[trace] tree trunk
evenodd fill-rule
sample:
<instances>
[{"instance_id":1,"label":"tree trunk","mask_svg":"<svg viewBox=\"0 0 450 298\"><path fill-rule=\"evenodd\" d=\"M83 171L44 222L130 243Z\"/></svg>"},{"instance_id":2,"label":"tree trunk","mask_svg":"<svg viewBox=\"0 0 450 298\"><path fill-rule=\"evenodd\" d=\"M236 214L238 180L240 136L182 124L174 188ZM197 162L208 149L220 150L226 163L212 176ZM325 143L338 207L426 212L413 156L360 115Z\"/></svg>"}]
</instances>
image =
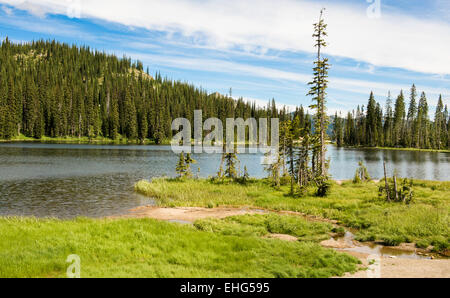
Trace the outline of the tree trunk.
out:
<instances>
[{"instance_id":1,"label":"tree trunk","mask_svg":"<svg viewBox=\"0 0 450 298\"><path fill-rule=\"evenodd\" d=\"M395 201L398 201L399 200L397 186L397 178L394 174L394 187L395 197Z\"/></svg>"},{"instance_id":2,"label":"tree trunk","mask_svg":"<svg viewBox=\"0 0 450 298\"><path fill-rule=\"evenodd\" d=\"M326 175L326 164L325 166L326 154L325 133L325 126L324 128L325 119L324 112L325 114L324 108L323 97L322 99L322 106L321 133L321 162L321 175L325 177Z\"/></svg>"},{"instance_id":3,"label":"tree trunk","mask_svg":"<svg viewBox=\"0 0 450 298\"><path fill-rule=\"evenodd\" d=\"M386 191L387 199L390 203L391 200L390 195L390 191L387 177L386 164L386 162L384 162L384 171L385 183L385 187Z\"/></svg>"}]
</instances>

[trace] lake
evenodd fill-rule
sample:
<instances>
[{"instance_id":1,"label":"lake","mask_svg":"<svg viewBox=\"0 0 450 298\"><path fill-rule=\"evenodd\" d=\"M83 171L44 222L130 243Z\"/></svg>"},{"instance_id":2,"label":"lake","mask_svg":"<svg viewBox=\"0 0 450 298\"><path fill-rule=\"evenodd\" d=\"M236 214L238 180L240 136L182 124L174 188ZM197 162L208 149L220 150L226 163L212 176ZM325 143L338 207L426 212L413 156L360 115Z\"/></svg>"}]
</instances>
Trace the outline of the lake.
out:
<instances>
[{"instance_id":1,"label":"lake","mask_svg":"<svg viewBox=\"0 0 450 298\"><path fill-rule=\"evenodd\" d=\"M0 216L25 216L71 218L79 216L98 217L120 214L134 207L151 204L151 200L134 193L132 185L139 180L162 176L173 176L178 157L171 150L171 146L124 146L24 143L2 143L0 147ZM449 181L450 165L450 154L428 152L339 148L328 146L328 156L332 159L330 172L335 180L352 179L360 160L365 162L373 178L381 178L383 174L383 161L387 161L389 174L396 170L401 177L429 180ZM192 155L198 162L192 173L197 174L197 166L201 168L200 177L214 176L220 164L221 155ZM242 171L246 165L251 176L259 178L266 176L261 162L262 154L244 154L239 156Z\"/></svg>"}]
</instances>

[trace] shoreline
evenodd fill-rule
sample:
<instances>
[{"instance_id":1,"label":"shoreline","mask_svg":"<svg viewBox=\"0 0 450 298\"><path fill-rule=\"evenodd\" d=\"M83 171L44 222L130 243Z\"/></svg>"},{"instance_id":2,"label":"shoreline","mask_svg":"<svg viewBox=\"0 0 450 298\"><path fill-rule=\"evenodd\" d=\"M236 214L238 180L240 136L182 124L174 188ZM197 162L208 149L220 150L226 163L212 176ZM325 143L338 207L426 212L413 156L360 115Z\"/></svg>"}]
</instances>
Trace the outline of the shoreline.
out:
<instances>
[{"instance_id":1,"label":"shoreline","mask_svg":"<svg viewBox=\"0 0 450 298\"><path fill-rule=\"evenodd\" d=\"M0 144L15 143L31 143L54 144L70 144L93 145L140 145L144 146L149 145L157 145L155 141L146 139L142 142L138 140L129 140L125 138L120 138L116 140L111 139L107 138L96 138L90 139L86 137L76 138L69 137L65 138L56 138L44 137L39 139L27 138L16 138L8 140L0 139ZM170 142L164 142L160 145L170 145Z\"/></svg>"},{"instance_id":2,"label":"shoreline","mask_svg":"<svg viewBox=\"0 0 450 298\"><path fill-rule=\"evenodd\" d=\"M143 145L141 146L150 145L171 145L170 141L164 141L160 144L156 144L154 140L145 139L142 143L138 140L129 140L125 138L119 138L115 140L108 138L96 138L90 139L87 137L83 137L79 138L75 137L63 137L59 138L43 137L39 139L35 139L27 137L19 137L11 139L0 139L0 143L43 143L66 144L83 144L90 145L88 144L96 145L94 144L103 145ZM351 149L374 150L385 150L400 151L419 152L442 153L450 153L450 149L435 149L413 148L378 147L352 146L337 147L335 143L329 143L339 149Z\"/></svg>"},{"instance_id":3,"label":"shoreline","mask_svg":"<svg viewBox=\"0 0 450 298\"><path fill-rule=\"evenodd\" d=\"M399 151L420 152L441 153L450 153L450 149L440 149L442 150L437 149L433 149L415 148L405 148L385 147L375 147L355 146L350 146L338 147L334 144L333 144L336 148L341 149L353 149L374 150L386 150Z\"/></svg>"}]
</instances>

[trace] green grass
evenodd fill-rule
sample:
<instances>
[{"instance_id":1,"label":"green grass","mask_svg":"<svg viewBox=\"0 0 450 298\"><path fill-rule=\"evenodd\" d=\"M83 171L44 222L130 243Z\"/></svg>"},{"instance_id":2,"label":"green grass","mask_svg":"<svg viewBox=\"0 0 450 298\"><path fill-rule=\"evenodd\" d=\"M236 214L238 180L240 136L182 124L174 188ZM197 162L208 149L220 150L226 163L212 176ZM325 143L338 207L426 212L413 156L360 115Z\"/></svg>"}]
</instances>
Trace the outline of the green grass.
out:
<instances>
[{"instance_id":1,"label":"green grass","mask_svg":"<svg viewBox=\"0 0 450 298\"><path fill-rule=\"evenodd\" d=\"M273 239L264 239L254 235L229 235L200 231L193 226L186 226L147 219L101 220L87 219L80 219L65 221L50 219L14 218L0 218L0 277L65 277L68 265L65 261L69 255L76 254L81 257L81 277L253 277L257 278L268 277L328 277L341 275L345 272L352 272L356 270L357 260L345 254L341 254L329 249L325 249L313 242L290 242ZM260 220L255 217L234 220L251 223Z\"/></svg>"},{"instance_id":2,"label":"green grass","mask_svg":"<svg viewBox=\"0 0 450 298\"><path fill-rule=\"evenodd\" d=\"M450 182L414 181L415 202L409 206L397 203L388 203L378 197L378 188L383 183L377 184L372 182L358 185L346 182L341 186L334 184L328 197L324 198L315 197L312 189L305 198L294 198L287 196L288 190L287 186L279 190L272 189L265 180L254 180L247 185L242 185L231 182L217 183L207 180L156 179L152 182L142 181L138 182L135 187L137 191L145 195L155 198L159 205L171 207L180 206L202 207L233 206L245 206L262 208L272 210L289 210L336 220L341 224L358 230L357 239L363 241L382 241L390 245L396 245L404 242L409 243L415 243L421 247L434 246L437 251L445 250L450 248L450 234L449 230L450 222Z\"/></svg>"},{"instance_id":3,"label":"green grass","mask_svg":"<svg viewBox=\"0 0 450 298\"><path fill-rule=\"evenodd\" d=\"M316 222L310 222L297 216L269 214L260 215L251 215L235 216L222 219L205 219L196 221L195 226L200 230L218 233L225 235L252 236L266 236L270 234L286 234L296 237L301 241L309 241L318 242L330 239L330 235L334 230L332 225L328 223Z\"/></svg>"}]
</instances>

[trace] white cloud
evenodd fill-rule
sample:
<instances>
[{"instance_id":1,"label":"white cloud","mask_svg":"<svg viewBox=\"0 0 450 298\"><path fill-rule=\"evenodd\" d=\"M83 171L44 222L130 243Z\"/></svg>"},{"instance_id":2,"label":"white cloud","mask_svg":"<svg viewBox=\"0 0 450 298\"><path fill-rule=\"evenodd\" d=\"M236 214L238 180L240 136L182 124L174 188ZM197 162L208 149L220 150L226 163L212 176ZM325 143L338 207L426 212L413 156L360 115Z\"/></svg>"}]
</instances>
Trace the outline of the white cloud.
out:
<instances>
[{"instance_id":1,"label":"white cloud","mask_svg":"<svg viewBox=\"0 0 450 298\"><path fill-rule=\"evenodd\" d=\"M322 4L309 1L279 0L248 0L244 1L236 0L223 1L219 0L192 1L184 0L167 0L163 1L139 0L118 1L110 0L62 0L0 0L1 3L6 3L39 15L46 13L66 14L75 9L73 4L80 3L82 17L96 18L129 26L180 34L196 43L222 49L238 47L245 50L263 53L267 49L311 52L313 43L311 39L312 24L316 19ZM447 54L450 47L450 24L434 22L397 14L390 14L384 11L381 19L369 19L364 9L334 3L326 5L327 9L326 18L329 25L329 47L326 52L331 55L345 57L367 62L376 66L396 67L426 73L450 74L450 55Z\"/></svg>"},{"instance_id":2,"label":"white cloud","mask_svg":"<svg viewBox=\"0 0 450 298\"><path fill-rule=\"evenodd\" d=\"M140 60L151 61L158 61L158 63L167 67L173 67L194 70L235 74L241 74L265 78L275 80L285 80L306 83L311 79L311 75L306 75L292 72L284 71L273 68L259 66L255 66L241 63L237 63L218 59L208 59L173 56L133 53L129 53L131 56L139 58Z\"/></svg>"},{"instance_id":3,"label":"white cloud","mask_svg":"<svg viewBox=\"0 0 450 298\"><path fill-rule=\"evenodd\" d=\"M169 67L212 72L216 72L234 74L238 73L254 77L258 77L272 80L289 81L299 83L299 86L305 86L312 79L312 75L308 75L275 69L269 67L257 66L214 59L206 59L176 56L155 55L151 54L131 53L132 56L144 61L158 61L159 64ZM400 90L408 91L411 86L391 83L352 79L337 77L330 77L330 88L338 90L366 95L373 91L375 95L383 97L387 95L388 91L391 91L393 95L400 93ZM446 88L438 88L418 85L418 89L425 92L430 96L436 97L440 94L446 96L450 96L450 89Z\"/></svg>"},{"instance_id":4,"label":"white cloud","mask_svg":"<svg viewBox=\"0 0 450 298\"><path fill-rule=\"evenodd\" d=\"M4 24L9 27L18 28L28 31L33 32L50 34L54 36L70 36L76 38L80 38L92 40L95 38L88 33L79 30L73 26L52 21L47 21L38 23L23 19L19 17L14 16L11 10L11 16L6 19L0 19L0 24Z\"/></svg>"}]
</instances>

